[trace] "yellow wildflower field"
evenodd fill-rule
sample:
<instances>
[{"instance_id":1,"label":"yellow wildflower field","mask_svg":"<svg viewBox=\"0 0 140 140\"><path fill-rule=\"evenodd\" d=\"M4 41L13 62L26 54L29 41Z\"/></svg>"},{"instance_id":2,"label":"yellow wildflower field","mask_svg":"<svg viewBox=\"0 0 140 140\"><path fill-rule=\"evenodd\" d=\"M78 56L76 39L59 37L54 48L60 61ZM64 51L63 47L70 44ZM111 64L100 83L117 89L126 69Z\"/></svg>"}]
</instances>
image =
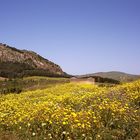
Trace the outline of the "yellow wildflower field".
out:
<instances>
[{"instance_id":1,"label":"yellow wildflower field","mask_svg":"<svg viewBox=\"0 0 140 140\"><path fill-rule=\"evenodd\" d=\"M23 140L131 140L138 140L140 137L140 80L135 82L129 83L113 87L99 87L95 85L80 84L70 83L59 85L45 89L41 90L32 91L24 92L20 94L16 94L0 95L0 134L14 134L18 139Z\"/></svg>"}]
</instances>

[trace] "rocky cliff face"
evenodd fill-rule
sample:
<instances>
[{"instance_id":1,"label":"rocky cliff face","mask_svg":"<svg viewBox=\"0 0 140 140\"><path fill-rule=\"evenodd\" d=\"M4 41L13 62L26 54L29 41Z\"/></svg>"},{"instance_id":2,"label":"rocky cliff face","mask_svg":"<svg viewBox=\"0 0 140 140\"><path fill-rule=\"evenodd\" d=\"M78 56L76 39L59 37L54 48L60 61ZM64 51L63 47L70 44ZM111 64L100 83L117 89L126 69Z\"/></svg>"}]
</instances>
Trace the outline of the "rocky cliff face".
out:
<instances>
[{"instance_id":1,"label":"rocky cliff face","mask_svg":"<svg viewBox=\"0 0 140 140\"><path fill-rule=\"evenodd\" d=\"M26 72L30 70L30 74L31 72L31 70L37 70L39 73L39 70L44 72L43 73L47 72L46 73L45 75L47 75L47 73L53 75L64 75L64 73L60 66L42 57L36 53L31 51L24 50L20 50L9 46L5 44L0 43L0 72L9 72L11 71L10 68L11 66L14 70L16 66L17 67L16 69L19 67L23 67L21 66L24 65L23 70L20 69L20 70L23 74L25 69L26 71ZM6 66L6 64L10 66L10 67ZM12 71L14 74L14 72L18 72L16 71ZM4 68L5 66L5 70ZM17 66L16 65L17 63Z\"/></svg>"}]
</instances>

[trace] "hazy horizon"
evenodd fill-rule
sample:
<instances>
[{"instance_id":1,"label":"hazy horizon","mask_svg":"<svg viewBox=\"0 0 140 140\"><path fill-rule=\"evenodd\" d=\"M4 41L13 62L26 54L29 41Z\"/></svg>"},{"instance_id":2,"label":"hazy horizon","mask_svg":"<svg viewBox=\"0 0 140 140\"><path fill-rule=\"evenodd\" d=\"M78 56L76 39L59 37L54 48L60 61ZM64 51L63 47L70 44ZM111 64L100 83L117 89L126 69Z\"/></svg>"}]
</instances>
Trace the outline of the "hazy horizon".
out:
<instances>
[{"instance_id":1,"label":"hazy horizon","mask_svg":"<svg viewBox=\"0 0 140 140\"><path fill-rule=\"evenodd\" d=\"M110 0L99 0L67 0L69 1L62 0L56 1L58 0L20 0L22 1L14 0L11 1L7 0L0 0L1 8L0 16L1 22L0 21L1 38L0 42L15 47L19 49L24 49L31 50L36 52L47 59L54 62L59 65L60 65L63 70L68 73L77 75L108 71L119 71L132 74L140 74L140 63L138 62L140 59L140 15L139 17L140 9L140 1L136 0L116 0L118 1Z\"/></svg>"}]
</instances>

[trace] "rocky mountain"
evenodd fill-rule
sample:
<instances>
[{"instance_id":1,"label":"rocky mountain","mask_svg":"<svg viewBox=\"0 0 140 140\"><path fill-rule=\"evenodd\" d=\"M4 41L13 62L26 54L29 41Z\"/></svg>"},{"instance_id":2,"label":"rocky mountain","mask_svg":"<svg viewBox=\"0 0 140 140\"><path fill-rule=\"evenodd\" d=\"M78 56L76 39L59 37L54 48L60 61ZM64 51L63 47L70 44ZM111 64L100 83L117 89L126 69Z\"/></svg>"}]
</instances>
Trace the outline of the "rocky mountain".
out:
<instances>
[{"instance_id":1,"label":"rocky mountain","mask_svg":"<svg viewBox=\"0 0 140 140\"><path fill-rule=\"evenodd\" d=\"M13 47L11 47L5 44L0 43L0 76L5 77L14 77L18 76L19 77L36 75L47 76L66 76L67 74L63 72L63 71L60 66L44 58L36 53L32 51L22 50L17 49Z\"/></svg>"},{"instance_id":2,"label":"rocky mountain","mask_svg":"<svg viewBox=\"0 0 140 140\"><path fill-rule=\"evenodd\" d=\"M126 82L133 81L139 79L140 79L140 75L135 75L122 72L116 71L111 71L109 72L101 72L90 74L85 75L88 76L100 76L100 77L113 79L121 82Z\"/></svg>"}]
</instances>

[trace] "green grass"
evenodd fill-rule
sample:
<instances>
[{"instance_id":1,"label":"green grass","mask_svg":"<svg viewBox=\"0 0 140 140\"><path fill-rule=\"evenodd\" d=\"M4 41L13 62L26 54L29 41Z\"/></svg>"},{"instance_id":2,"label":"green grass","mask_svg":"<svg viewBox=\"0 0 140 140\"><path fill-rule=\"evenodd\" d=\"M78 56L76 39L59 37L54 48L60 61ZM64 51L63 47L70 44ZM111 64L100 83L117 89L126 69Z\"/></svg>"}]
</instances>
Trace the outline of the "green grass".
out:
<instances>
[{"instance_id":1,"label":"green grass","mask_svg":"<svg viewBox=\"0 0 140 140\"><path fill-rule=\"evenodd\" d=\"M69 79L65 78L54 78L39 76L34 76L32 77L26 77L22 79L18 79L6 80L0 80L0 94L15 93L19 93L23 91L27 91L31 90L42 89L50 87L58 84L67 83L69 82Z\"/></svg>"}]
</instances>

